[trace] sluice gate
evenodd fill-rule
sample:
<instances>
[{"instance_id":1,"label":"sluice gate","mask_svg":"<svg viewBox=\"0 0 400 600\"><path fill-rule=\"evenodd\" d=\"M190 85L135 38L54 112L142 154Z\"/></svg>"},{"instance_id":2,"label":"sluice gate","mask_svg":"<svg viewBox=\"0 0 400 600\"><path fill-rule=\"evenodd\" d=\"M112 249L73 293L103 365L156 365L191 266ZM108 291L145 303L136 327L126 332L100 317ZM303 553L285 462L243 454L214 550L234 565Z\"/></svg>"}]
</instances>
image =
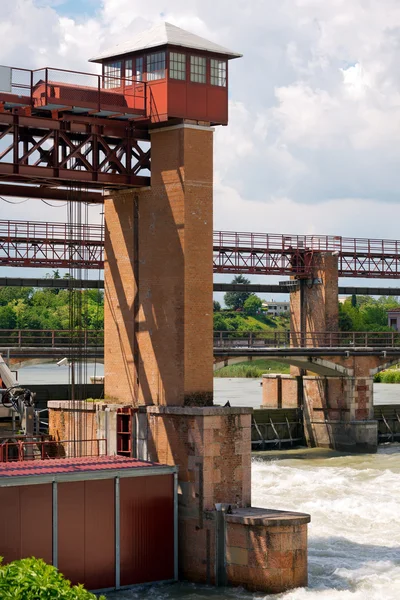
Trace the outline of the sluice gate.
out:
<instances>
[{"instance_id":1,"label":"sluice gate","mask_svg":"<svg viewBox=\"0 0 400 600\"><path fill-rule=\"evenodd\" d=\"M306 445L306 440L304 427L303 408L287 408L285 409L257 409L253 411L251 437L253 451L284 449ZM374 418L378 423L378 444L400 442L400 404L398 405L378 405L374 407Z\"/></svg>"}]
</instances>

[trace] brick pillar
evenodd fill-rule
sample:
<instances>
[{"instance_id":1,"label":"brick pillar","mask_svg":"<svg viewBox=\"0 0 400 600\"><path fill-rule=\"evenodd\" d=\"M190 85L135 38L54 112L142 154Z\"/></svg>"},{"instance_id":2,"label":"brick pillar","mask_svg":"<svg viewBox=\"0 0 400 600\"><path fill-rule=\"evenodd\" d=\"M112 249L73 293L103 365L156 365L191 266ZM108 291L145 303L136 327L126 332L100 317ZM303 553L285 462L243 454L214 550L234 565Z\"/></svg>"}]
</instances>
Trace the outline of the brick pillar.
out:
<instances>
[{"instance_id":1,"label":"brick pillar","mask_svg":"<svg viewBox=\"0 0 400 600\"><path fill-rule=\"evenodd\" d=\"M313 260L314 270L312 279L308 281L300 281L300 288L290 294L291 332L305 332L307 346L329 343L329 335L326 340L317 335L318 332L338 332L338 258L331 253L315 254ZM302 345L301 335L292 336L292 343L296 346ZM316 280L322 282L317 284Z\"/></svg>"},{"instance_id":2,"label":"brick pillar","mask_svg":"<svg viewBox=\"0 0 400 600\"><path fill-rule=\"evenodd\" d=\"M182 124L151 132L152 156L151 188L114 193L105 201L106 241L105 286L106 290L105 327L105 393L107 397L134 404L181 406L186 405L212 405L213 385L212 292L213 288L212 254L213 132L211 128Z\"/></svg>"},{"instance_id":3,"label":"brick pillar","mask_svg":"<svg viewBox=\"0 0 400 600\"><path fill-rule=\"evenodd\" d=\"M372 401L373 387L373 377L320 377L308 376L303 378L304 390L304 418L305 436L309 446L327 447L342 451L355 452L377 452L377 422L373 420L373 405Z\"/></svg>"}]
</instances>

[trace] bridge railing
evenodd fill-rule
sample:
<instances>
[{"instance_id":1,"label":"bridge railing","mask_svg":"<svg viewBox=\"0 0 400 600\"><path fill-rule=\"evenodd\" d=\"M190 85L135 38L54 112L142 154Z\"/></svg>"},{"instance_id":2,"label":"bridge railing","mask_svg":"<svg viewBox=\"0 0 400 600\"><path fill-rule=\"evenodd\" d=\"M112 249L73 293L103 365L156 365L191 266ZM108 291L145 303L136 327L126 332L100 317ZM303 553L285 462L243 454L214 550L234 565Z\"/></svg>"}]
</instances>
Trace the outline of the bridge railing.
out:
<instances>
[{"instance_id":1,"label":"bridge railing","mask_svg":"<svg viewBox=\"0 0 400 600\"><path fill-rule=\"evenodd\" d=\"M79 346L91 348L101 347L104 343L104 330L98 330L73 331L67 330L53 330L7 329L0 329L0 348L66 348Z\"/></svg>"},{"instance_id":2,"label":"bridge railing","mask_svg":"<svg viewBox=\"0 0 400 600\"><path fill-rule=\"evenodd\" d=\"M239 331L214 331L214 348L226 349L255 348L281 348L288 347L327 348L366 348L385 348L400 347L400 332L323 332L303 333L296 331L279 331L261 331L257 332ZM101 347L104 343L104 330L44 330L22 329L0 329L0 348L67 348L80 346L90 348Z\"/></svg>"},{"instance_id":3,"label":"bridge railing","mask_svg":"<svg viewBox=\"0 0 400 600\"><path fill-rule=\"evenodd\" d=\"M243 331L214 331L214 348L227 349L254 348L282 348L286 347L328 348L387 348L400 347L400 332L327 332L304 333L296 331L247 332Z\"/></svg>"}]
</instances>

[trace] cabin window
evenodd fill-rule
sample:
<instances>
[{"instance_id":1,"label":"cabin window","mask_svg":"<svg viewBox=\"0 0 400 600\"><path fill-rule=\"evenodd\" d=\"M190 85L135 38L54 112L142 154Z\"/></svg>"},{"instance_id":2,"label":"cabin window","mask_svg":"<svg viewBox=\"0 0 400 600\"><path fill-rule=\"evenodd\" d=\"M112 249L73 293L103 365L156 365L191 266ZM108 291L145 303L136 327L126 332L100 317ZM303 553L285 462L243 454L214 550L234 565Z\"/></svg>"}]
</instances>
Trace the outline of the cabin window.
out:
<instances>
[{"instance_id":1,"label":"cabin window","mask_svg":"<svg viewBox=\"0 0 400 600\"><path fill-rule=\"evenodd\" d=\"M226 61L221 60L211 59L210 69L211 81L211 85L223 87L226 87L227 83L227 65Z\"/></svg>"},{"instance_id":2,"label":"cabin window","mask_svg":"<svg viewBox=\"0 0 400 600\"><path fill-rule=\"evenodd\" d=\"M134 59L129 59L125 61L125 78L127 84L132 84L133 80L138 81L143 81L143 57ZM134 65L135 67L135 77L134 74Z\"/></svg>"},{"instance_id":3,"label":"cabin window","mask_svg":"<svg viewBox=\"0 0 400 600\"><path fill-rule=\"evenodd\" d=\"M119 87L121 86L122 65L122 61L113 61L115 62L106 63L104 70L104 87L107 89Z\"/></svg>"},{"instance_id":4,"label":"cabin window","mask_svg":"<svg viewBox=\"0 0 400 600\"><path fill-rule=\"evenodd\" d=\"M132 84L133 70L133 63L132 59L130 59L125 61L125 83L128 84Z\"/></svg>"},{"instance_id":5,"label":"cabin window","mask_svg":"<svg viewBox=\"0 0 400 600\"><path fill-rule=\"evenodd\" d=\"M147 57L147 80L152 81L162 79L165 77L165 52L158 52L160 53L149 54Z\"/></svg>"},{"instance_id":6,"label":"cabin window","mask_svg":"<svg viewBox=\"0 0 400 600\"><path fill-rule=\"evenodd\" d=\"M190 81L198 83L206 83L206 58L198 56L190 56Z\"/></svg>"},{"instance_id":7,"label":"cabin window","mask_svg":"<svg viewBox=\"0 0 400 600\"><path fill-rule=\"evenodd\" d=\"M138 57L140 58L136 58L136 80L141 81L143 80L143 57Z\"/></svg>"},{"instance_id":8,"label":"cabin window","mask_svg":"<svg viewBox=\"0 0 400 600\"><path fill-rule=\"evenodd\" d=\"M170 52L170 60L169 73L171 79L184 80L186 79L186 55L182 53Z\"/></svg>"}]
</instances>

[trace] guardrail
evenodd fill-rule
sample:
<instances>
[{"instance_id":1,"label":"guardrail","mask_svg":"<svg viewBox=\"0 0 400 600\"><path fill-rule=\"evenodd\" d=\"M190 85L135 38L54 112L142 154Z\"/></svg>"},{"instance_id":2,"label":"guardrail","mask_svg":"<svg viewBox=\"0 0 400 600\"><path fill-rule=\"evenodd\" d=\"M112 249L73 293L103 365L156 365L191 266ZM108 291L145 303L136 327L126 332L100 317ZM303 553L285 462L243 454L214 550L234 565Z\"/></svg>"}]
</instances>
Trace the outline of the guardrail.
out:
<instances>
[{"instance_id":1,"label":"guardrail","mask_svg":"<svg viewBox=\"0 0 400 600\"><path fill-rule=\"evenodd\" d=\"M248 332L244 331L214 331L214 348L224 349L245 348L283 348L287 347L328 348L387 348L400 347L400 332L317 332L304 334L297 331ZM88 348L100 348L104 343L104 330L90 330L81 331L59 330L5 329L0 329L0 348L65 348L81 346Z\"/></svg>"},{"instance_id":2,"label":"guardrail","mask_svg":"<svg viewBox=\"0 0 400 600\"><path fill-rule=\"evenodd\" d=\"M58 441L39 439L31 441L26 437L12 442L7 441L0 444L0 462L16 462L55 459L77 457L107 456L107 442L106 438L96 439L72 440L62 440Z\"/></svg>"},{"instance_id":3,"label":"guardrail","mask_svg":"<svg viewBox=\"0 0 400 600\"><path fill-rule=\"evenodd\" d=\"M69 330L39 330L21 329L17 330L7 329L0 329L0 348L65 348L81 346L88 348L97 348L103 346L104 342L104 330L99 330L71 331Z\"/></svg>"},{"instance_id":4,"label":"guardrail","mask_svg":"<svg viewBox=\"0 0 400 600\"><path fill-rule=\"evenodd\" d=\"M0 93L13 95L19 97L20 101L31 107L44 108L58 106L62 109L71 106L80 106L100 112L111 108L120 110L122 114L139 111L143 115L146 110L147 84L133 77L123 78L119 76L107 75L47 67L40 69L32 70L7 66L1 66L2 73Z\"/></svg>"},{"instance_id":5,"label":"guardrail","mask_svg":"<svg viewBox=\"0 0 400 600\"><path fill-rule=\"evenodd\" d=\"M295 331L253 332L238 332L214 331L214 348L225 349L256 348L290 348L294 347L307 348L386 348L400 347L400 332L323 332L303 333Z\"/></svg>"}]
</instances>

